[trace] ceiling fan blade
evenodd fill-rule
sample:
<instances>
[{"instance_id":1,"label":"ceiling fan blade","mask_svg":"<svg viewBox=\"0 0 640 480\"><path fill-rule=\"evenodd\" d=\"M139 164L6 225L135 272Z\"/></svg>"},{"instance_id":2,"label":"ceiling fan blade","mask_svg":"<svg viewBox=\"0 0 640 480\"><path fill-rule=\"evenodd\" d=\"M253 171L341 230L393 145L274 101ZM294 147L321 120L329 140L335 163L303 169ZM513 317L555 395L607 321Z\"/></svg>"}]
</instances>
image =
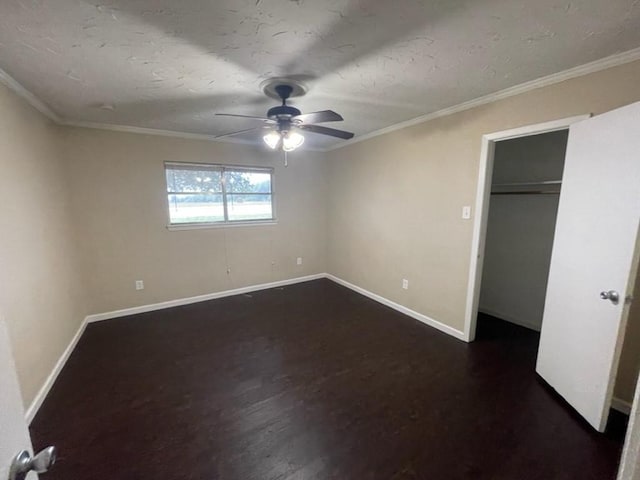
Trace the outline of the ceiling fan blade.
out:
<instances>
[{"instance_id":1,"label":"ceiling fan blade","mask_svg":"<svg viewBox=\"0 0 640 480\"><path fill-rule=\"evenodd\" d=\"M341 138L346 140L354 137L354 133L341 130L334 129L322 126L316 125L308 125L304 124L299 126L299 128L308 131L315 133Z\"/></svg>"},{"instance_id":2,"label":"ceiling fan blade","mask_svg":"<svg viewBox=\"0 0 640 480\"><path fill-rule=\"evenodd\" d=\"M266 127L253 127L255 128L251 128L238 131L220 135L215 136L214 138L216 139L234 136L237 135L254 131L258 131L263 129Z\"/></svg>"},{"instance_id":3,"label":"ceiling fan blade","mask_svg":"<svg viewBox=\"0 0 640 480\"><path fill-rule=\"evenodd\" d=\"M337 113L331 110L324 110L326 111L321 111L298 115L291 120L298 120L304 123L320 123L338 121L344 121L343 117Z\"/></svg>"},{"instance_id":4,"label":"ceiling fan blade","mask_svg":"<svg viewBox=\"0 0 640 480\"><path fill-rule=\"evenodd\" d=\"M264 121L268 122L272 122L273 121L265 117L252 116L248 115L231 114L223 113L217 113L214 115L219 116L234 117L251 119Z\"/></svg>"}]
</instances>

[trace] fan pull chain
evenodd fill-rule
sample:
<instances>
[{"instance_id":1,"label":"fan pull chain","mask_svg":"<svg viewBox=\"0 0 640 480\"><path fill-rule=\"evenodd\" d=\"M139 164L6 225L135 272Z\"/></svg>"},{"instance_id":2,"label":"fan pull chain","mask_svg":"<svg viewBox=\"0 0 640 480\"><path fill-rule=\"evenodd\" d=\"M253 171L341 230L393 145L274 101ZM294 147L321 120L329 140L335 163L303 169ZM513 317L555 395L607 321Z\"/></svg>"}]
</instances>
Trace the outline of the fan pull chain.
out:
<instances>
[{"instance_id":1,"label":"fan pull chain","mask_svg":"<svg viewBox=\"0 0 640 480\"><path fill-rule=\"evenodd\" d=\"M287 151L283 151L284 155L284 166L285 168L288 167L288 153Z\"/></svg>"}]
</instances>

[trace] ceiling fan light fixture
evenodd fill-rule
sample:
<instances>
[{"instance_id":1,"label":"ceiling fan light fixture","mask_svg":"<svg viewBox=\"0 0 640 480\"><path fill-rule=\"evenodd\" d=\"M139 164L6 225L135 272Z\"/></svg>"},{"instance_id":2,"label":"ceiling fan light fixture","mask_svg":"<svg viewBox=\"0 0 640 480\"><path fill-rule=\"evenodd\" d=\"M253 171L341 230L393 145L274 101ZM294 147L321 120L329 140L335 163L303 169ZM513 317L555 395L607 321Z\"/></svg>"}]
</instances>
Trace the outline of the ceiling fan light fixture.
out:
<instances>
[{"instance_id":1,"label":"ceiling fan light fixture","mask_svg":"<svg viewBox=\"0 0 640 480\"><path fill-rule=\"evenodd\" d=\"M290 131L282 135L283 146L283 150L287 152L293 151L301 146L305 142L305 137L299 133L294 131Z\"/></svg>"},{"instance_id":2,"label":"ceiling fan light fixture","mask_svg":"<svg viewBox=\"0 0 640 480\"><path fill-rule=\"evenodd\" d=\"M280 142L281 137L279 133L274 131L271 131L263 137L264 142L270 147L270 148L275 150Z\"/></svg>"},{"instance_id":3,"label":"ceiling fan light fixture","mask_svg":"<svg viewBox=\"0 0 640 480\"><path fill-rule=\"evenodd\" d=\"M290 82L285 79L270 79L264 86L264 90L267 95L281 100L281 105L270 108L265 117L237 114L216 113L217 116L226 116L261 121L263 125L217 136L215 138L224 138L244 134L250 132L264 132L265 127L270 130L262 137L267 146L273 150L281 150L287 152L292 152L304 144L305 138L299 130L319 135L323 135L348 140L354 137L354 133L322 126L316 124L329 122L344 121L343 117L332 110L326 110L303 114L299 109L287 104L287 100L293 96L303 95L307 88L294 81Z\"/></svg>"}]
</instances>

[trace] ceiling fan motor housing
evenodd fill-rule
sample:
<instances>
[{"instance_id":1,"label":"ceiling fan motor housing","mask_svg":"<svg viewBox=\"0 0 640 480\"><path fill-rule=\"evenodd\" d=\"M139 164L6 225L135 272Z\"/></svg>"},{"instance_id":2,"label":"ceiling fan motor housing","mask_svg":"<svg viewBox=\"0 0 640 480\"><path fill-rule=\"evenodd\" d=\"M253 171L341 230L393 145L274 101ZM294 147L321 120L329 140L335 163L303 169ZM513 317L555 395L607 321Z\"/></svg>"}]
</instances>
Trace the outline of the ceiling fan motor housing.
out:
<instances>
[{"instance_id":1,"label":"ceiling fan motor housing","mask_svg":"<svg viewBox=\"0 0 640 480\"><path fill-rule=\"evenodd\" d=\"M290 118L301 114L301 111L296 108L286 105L281 106L277 106L272 108L268 110L267 115L268 118L273 119L286 118Z\"/></svg>"}]
</instances>

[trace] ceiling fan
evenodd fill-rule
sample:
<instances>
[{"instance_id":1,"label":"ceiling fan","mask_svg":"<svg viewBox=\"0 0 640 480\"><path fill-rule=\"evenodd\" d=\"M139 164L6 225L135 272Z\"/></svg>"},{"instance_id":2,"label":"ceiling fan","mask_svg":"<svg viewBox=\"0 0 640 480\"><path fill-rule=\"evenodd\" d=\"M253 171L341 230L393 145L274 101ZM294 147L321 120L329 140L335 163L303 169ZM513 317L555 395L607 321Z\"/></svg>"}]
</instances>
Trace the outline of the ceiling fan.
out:
<instances>
[{"instance_id":1,"label":"ceiling fan","mask_svg":"<svg viewBox=\"0 0 640 480\"><path fill-rule=\"evenodd\" d=\"M216 138L223 138L251 132L265 130L270 130L263 137L264 142L272 149L281 149L286 152L290 152L301 146L305 139L301 132L307 131L318 134L344 139L350 139L354 137L353 133L315 124L328 122L343 121L343 117L332 110L327 110L304 114L297 108L287 105L287 99L291 97L295 90L296 95L304 94L306 90L295 84L281 83L270 83L263 89L268 96L281 99L282 104L269 109L265 117L220 113L215 114L219 116L236 117L257 120L263 122L262 126L242 130L217 136Z\"/></svg>"}]
</instances>

